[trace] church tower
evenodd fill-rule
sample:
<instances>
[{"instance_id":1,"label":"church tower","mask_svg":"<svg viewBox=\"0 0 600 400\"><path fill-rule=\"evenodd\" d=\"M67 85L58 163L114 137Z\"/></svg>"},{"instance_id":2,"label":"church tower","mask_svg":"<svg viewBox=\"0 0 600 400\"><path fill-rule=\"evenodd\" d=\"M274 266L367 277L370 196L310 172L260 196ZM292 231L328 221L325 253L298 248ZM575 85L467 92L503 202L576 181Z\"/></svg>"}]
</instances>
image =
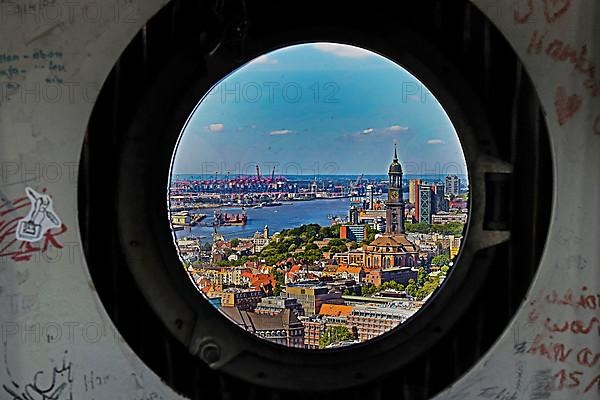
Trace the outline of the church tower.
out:
<instances>
[{"instance_id":1,"label":"church tower","mask_svg":"<svg viewBox=\"0 0 600 400\"><path fill-rule=\"evenodd\" d=\"M392 162L389 167L388 174L389 178L388 191L388 198L386 204L386 234L394 235L403 234L405 233L404 219L404 212L405 206L403 198L402 181L403 172L400 164L398 161L396 145L394 146L394 157Z\"/></svg>"}]
</instances>

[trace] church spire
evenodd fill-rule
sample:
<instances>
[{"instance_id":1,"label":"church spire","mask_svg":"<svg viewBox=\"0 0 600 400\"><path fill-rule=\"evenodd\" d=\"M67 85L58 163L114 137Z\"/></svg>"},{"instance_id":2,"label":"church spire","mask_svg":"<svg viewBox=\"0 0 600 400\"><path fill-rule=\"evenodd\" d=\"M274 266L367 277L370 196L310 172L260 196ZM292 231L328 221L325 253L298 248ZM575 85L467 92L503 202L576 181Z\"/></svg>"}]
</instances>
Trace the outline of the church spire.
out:
<instances>
[{"instance_id":1,"label":"church spire","mask_svg":"<svg viewBox=\"0 0 600 400\"><path fill-rule=\"evenodd\" d=\"M400 164L398 160L397 151L397 144L394 144L394 157L392 162L389 167L388 174L397 175L402 174L402 169Z\"/></svg>"},{"instance_id":2,"label":"church spire","mask_svg":"<svg viewBox=\"0 0 600 400\"><path fill-rule=\"evenodd\" d=\"M386 203L386 233L391 235L404 234L405 230L404 221L404 207L402 181L402 169L397 157L397 144L394 142L394 157L392 162L389 167L388 174L389 178L388 191L388 200Z\"/></svg>"}]
</instances>

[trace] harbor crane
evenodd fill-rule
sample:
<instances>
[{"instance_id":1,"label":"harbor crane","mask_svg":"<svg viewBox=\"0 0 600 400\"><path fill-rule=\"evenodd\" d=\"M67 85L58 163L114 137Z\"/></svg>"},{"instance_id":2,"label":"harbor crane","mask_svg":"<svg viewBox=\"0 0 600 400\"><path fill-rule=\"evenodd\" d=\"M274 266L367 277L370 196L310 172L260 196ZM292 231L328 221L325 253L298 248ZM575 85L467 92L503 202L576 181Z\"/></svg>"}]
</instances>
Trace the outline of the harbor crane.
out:
<instances>
[{"instance_id":1,"label":"harbor crane","mask_svg":"<svg viewBox=\"0 0 600 400\"><path fill-rule=\"evenodd\" d=\"M364 176L364 174L360 174L362 175L358 176L354 184L354 186L356 189L359 185L361 181Z\"/></svg>"}]
</instances>

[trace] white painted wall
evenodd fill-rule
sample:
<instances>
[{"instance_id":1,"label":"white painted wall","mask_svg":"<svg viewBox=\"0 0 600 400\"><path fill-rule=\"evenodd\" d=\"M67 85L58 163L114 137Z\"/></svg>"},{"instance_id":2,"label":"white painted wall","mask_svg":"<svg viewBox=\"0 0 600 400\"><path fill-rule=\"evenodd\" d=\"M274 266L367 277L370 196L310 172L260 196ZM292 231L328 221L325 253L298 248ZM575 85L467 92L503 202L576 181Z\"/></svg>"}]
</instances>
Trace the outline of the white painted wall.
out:
<instances>
[{"instance_id":1,"label":"white painted wall","mask_svg":"<svg viewBox=\"0 0 600 400\"><path fill-rule=\"evenodd\" d=\"M64 247L59 251L51 246L43 257L38 250L30 252L31 259L16 261L9 257L0 258L0 339L3 347L0 362L0 398L9 398L6 387L19 395L25 390L47 389L55 375L54 390L60 390L60 383L68 383L56 399L114 399L173 399L179 397L156 377L118 337L94 291L81 248L76 217L77 195L76 175L83 138L96 95L121 52L146 21L167 1L151 0L133 2L129 0L55 1L16 0L0 3L0 206L0 222L0 253L25 251L5 226L28 212L28 207L8 212L12 205L4 203L24 197L26 185L52 195L55 210L68 230L56 238ZM600 397L600 362L593 367L585 365L600 349L600 306L593 310L553 303L553 292L562 297L570 291L577 300L581 294L600 294L600 258L598 242L600 235L600 184L600 95L585 86L600 85L600 75L592 79L581 71L600 65L600 3L593 0L473 0L505 34L529 72L541 98L550 132L555 164L556 199L548 243L537 278L524 305L505 334L477 366L437 399L575 399L594 399ZM533 341L539 334L553 353L557 342L564 346L564 361L555 361L531 352L539 346ZM554 61L553 56L567 45L579 54L586 45L588 62ZM543 40L538 50L527 51L535 34ZM555 325L569 324L566 332L550 332ZM561 370L566 371L562 389L558 387ZM554 391L544 387L554 381Z\"/></svg>"},{"instance_id":2,"label":"white painted wall","mask_svg":"<svg viewBox=\"0 0 600 400\"><path fill-rule=\"evenodd\" d=\"M599 239L600 235L600 184L600 3L596 1L546 0L489 1L475 0L476 4L506 36L526 67L540 96L551 138L556 192L549 236L538 274L525 302L508 329L487 355L462 379L449 390L439 395L436 399L600 399L600 360L592 367L587 365L600 350L600 267ZM596 294L598 306L595 310L555 303L554 292L559 299L571 293L575 302L584 294ZM583 46L587 46L587 62L577 65L567 60L561 61L561 54L568 46L581 56ZM589 69L594 64L598 71L594 79L587 83L589 76L579 71ZM565 332L552 332L555 324L562 329L566 322L570 325ZM543 38L541 46L529 47L536 36ZM597 86L596 96L587 86L590 82ZM581 327L592 330L586 334L580 333ZM548 347L549 355L542 351L541 344ZM549 383L554 389L548 390Z\"/></svg>"},{"instance_id":3,"label":"white painted wall","mask_svg":"<svg viewBox=\"0 0 600 400\"><path fill-rule=\"evenodd\" d=\"M4 342L0 361L0 399L12 398L3 386L20 396L26 391L35 399L43 399L35 390L50 389L58 394L55 400L72 399L125 399L148 400L180 398L142 363L126 344L120 340L97 297L83 256L78 229L76 174L84 135L95 97L122 51L147 20L163 6L164 2L153 0L136 1L106 0L49 2L45 1L18 0L10 3L0 2L0 156L2 168L0 176L0 204L24 196L26 185L40 191L45 188L54 200L54 209L68 230L56 238L64 247L58 251L51 246L44 257L36 251L29 261L14 262L9 256L0 259L0 341ZM12 234L1 240L1 253L18 251L18 243L10 246ZM27 214L27 207L1 216L0 221ZM39 52L48 56L42 60Z\"/></svg>"}]
</instances>

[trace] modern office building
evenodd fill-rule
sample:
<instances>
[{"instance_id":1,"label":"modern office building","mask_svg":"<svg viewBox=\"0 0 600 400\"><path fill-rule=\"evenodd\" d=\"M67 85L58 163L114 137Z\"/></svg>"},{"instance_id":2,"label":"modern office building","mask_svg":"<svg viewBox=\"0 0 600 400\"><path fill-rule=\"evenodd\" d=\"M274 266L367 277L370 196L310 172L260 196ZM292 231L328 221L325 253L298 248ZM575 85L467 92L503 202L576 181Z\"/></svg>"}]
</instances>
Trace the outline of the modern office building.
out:
<instances>
[{"instance_id":1,"label":"modern office building","mask_svg":"<svg viewBox=\"0 0 600 400\"><path fill-rule=\"evenodd\" d=\"M366 239L367 233L367 225L352 224L354 225L344 225L340 226L340 238L350 240L359 243Z\"/></svg>"},{"instance_id":2,"label":"modern office building","mask_svg":"<svg viewBox=\"0 0 600 400\"><path fill-rule=\"evenodd\" d=\"M351 224L358 224L359 222L359 211L356 206L352 205L349 210L348 215L348 222Z\"/></svg>"},{"instance_id":3,"label":"modern office building","mask_svg":"<svg viewBox=\"0 0 600 400\"><path fill-rule=\"evenodd\" d=\"M449 195L453 195L455 196L460 194L460 179L455 175L450 175L445 177L445 192Z\"/></svg>"},{"instance_id":4,"label":"modern office building","mask_svg":"<svg viewBox=\"0 0 600 400\"><path fill-rule=\"evenodd\" d=\"M421 223L431 224L431 216L435 211L435 193L431 185L419 185L418 213L418 222Z\"/></svg>"},{"instance_id":5,"label":"modern office building","mask_svg":"<svg viewBox=\"0 0 600 400\"><path fill-rule=\"evenodd\" d=\"M441 183L437 183L433 186L435 197L434 212L443 211L449 211L449 203L445 196L446 194L445 187L444 183L439 182Z\"/></svg>"},{"instance_id":6,"label":"modern office building","mask_svg":"<svg viewBox=\"0 0 600 400\"><path fill-rule=\"evenodd\" d=\"M410 180L409 181L409 203L414 204L418 201L418 188L421 183L422 183L421 179L412 179Z\"/></svg>"}]
</instances>

